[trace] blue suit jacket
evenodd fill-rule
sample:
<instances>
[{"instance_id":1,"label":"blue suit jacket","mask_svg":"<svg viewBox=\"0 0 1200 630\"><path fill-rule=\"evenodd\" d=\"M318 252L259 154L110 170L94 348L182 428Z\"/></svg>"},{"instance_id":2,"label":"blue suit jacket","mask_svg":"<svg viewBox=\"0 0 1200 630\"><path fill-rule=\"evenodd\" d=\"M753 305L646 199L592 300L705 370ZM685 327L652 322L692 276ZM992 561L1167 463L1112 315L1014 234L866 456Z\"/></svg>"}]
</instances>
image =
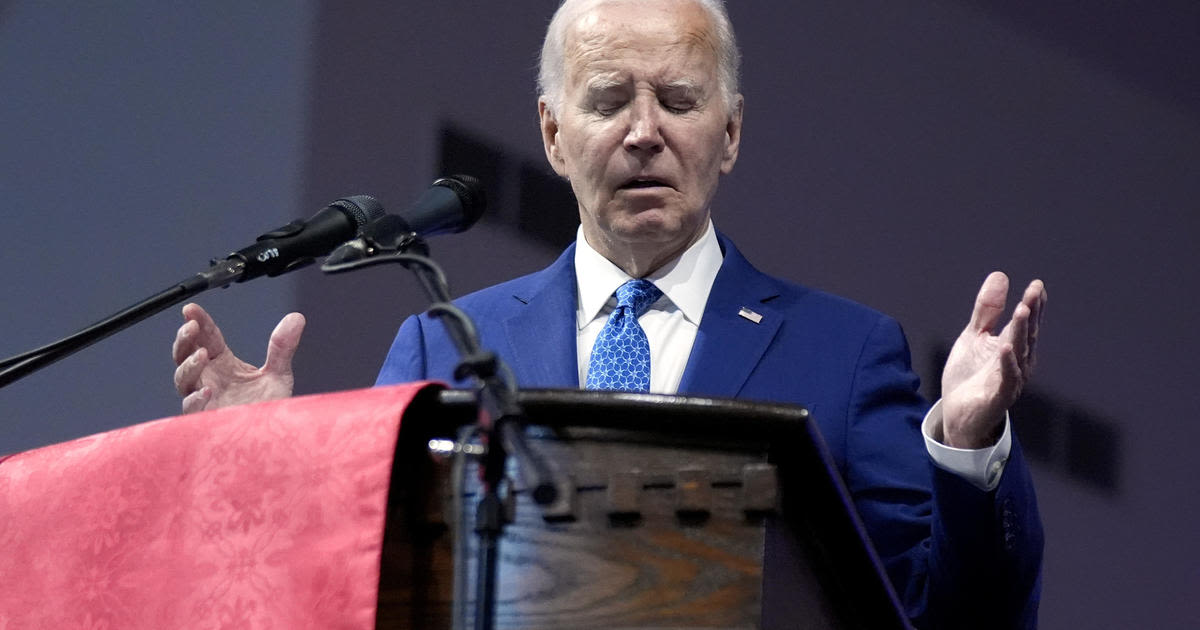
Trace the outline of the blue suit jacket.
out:
<instances>
[{"instance_id":1,"label":"blue suit jacket","mask_svg":"<svg viewBox=\"0 0 1200 630\"><path fill-rule=\"evenodd\" d=\"M919 394L904 335L895 320L847 300L770 277L753 268L727 238L718 235L725 258L713 286L678 393L803 404L811 411L903 604L918 627L1034 627L1040 586L1042 532L1029 474L1016 443L998 489L986 493L931 464L918 428L928 406ZM465 296L455 302L476 321L483 347L495 351L511 366L521 387L579 387L576 342L576 287L573 244L547 269ZM424 315L409 317L401 327L378 378L378 385L431 378L451 381L458 355L440 323ZM759 324L737 315L744 306L764 316Z\"/></svg>"}]
</instances>

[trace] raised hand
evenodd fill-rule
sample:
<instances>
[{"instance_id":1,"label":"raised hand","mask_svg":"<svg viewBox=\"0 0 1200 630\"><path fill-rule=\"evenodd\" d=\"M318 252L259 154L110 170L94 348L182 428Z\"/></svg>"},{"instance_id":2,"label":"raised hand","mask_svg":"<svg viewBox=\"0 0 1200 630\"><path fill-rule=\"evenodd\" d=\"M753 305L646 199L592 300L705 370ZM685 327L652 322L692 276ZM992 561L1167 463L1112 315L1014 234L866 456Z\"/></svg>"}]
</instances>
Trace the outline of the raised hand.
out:
<instances>
[{"instance_id":1,"label":"raised hand","mask_svg":"<svg viewBox=\"0 0 1200 630\"><path fill-rule=\"evenodd\" d=\"M290 313L282 319L271 334L264 366L257 368L239 359L227 346L220 330L206 311L197 304L191 303L183 307L185 322L178 330L172 349L173 359L177 366L174 375L175 386L182 397L182 412L188 413L248 403L289 397L292 393L294 381L291 364L305 325L304 317L298 313Z\"/></svg>"},{"instance_id":2,"label":"raised hand","mask_svg":"<svg viewBox=\"0 0 1200 630\"><path fill-rule=\"evenodd\" d=\"M1005 313L1009 280L1005 274L996 270L986 278L977 296L970 321L953 346L942 375L943 443L956 448L983 448L996 442L1002 432L1006 410L1014 403L1030 377L1035 361L1035 348L1047 297L1043 281L1035 280L1026 288L1009 321L999 330Z\"/></svg>"}]
</instances>

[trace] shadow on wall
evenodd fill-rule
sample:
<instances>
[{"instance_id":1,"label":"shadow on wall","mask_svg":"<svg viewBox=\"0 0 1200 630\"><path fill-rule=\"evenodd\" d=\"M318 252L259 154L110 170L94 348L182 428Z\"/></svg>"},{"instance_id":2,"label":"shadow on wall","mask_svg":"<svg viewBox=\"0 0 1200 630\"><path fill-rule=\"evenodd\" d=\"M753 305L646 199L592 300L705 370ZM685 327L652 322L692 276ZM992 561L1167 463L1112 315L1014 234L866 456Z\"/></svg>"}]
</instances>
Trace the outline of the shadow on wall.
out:
<instances>
[{"instance_id":1,"label":"shadow on wall","mask_svg":"<svg viewBox=\"0 0 1200 630\"><path fill-rule=\"evenodd\" d=\"M473 135L452 122L442 121L439 131L438 173L447 174L465 173L477 177L484 183L488 200L488 210L483 219L494 224L503 224L521 234L557 249L563 249L574 240L578 224L577 205L569 184L555 173L543 162L511 158L504 148L479 135ZM515 192L507 182L516 182Z\"/></svg>"}]
</instances>

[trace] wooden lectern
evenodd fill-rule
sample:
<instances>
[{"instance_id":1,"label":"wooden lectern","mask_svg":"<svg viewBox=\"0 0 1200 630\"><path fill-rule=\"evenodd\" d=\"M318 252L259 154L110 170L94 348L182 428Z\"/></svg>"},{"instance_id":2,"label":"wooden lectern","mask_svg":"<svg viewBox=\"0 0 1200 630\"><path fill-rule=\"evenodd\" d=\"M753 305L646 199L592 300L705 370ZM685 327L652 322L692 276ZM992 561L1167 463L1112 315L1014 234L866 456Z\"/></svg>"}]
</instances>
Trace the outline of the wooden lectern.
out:
<instances>
[{"instance_id":1,"label":"wooden lectern","mask_svg":"<svg viewBox=\"0 0 1200 630\"><path fill-rule=\"evenodd\" d=\"M812 420L803 408L787 405L690 397L573 390L527 390L518 397L530 420L530 445L544 455L558 475L559 499L548 508L535 505L517 482L515 521L507 527L501 549L497 628L904 628L909 627ZM455 491L445 469L425 453L429 439L452 438L456 429L474 421L472 400L468 391L441 391L435 410L407 419L398 450L385 544L378 628L449 628L452 590L453 502L460 501L459 539L472 543L470 524L477 483Z\"/></svg>"}]
</instances>

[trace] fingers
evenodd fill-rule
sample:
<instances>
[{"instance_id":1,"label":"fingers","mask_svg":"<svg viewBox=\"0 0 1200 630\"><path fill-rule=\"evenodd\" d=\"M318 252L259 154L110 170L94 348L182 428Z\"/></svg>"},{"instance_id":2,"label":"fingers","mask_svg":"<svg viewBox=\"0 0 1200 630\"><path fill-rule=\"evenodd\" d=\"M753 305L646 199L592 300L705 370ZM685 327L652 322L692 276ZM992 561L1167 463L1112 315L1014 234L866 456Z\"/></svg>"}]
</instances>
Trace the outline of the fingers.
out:
<instances>
[{"instance_id":1,"label":"fingers","mask_svg":"<svg viewBox=\"0 0 1200 630\"><path fill-rule=\"evenodd\" d=\"M190 394L183 399L182 404L182 413L187 414L203 411L210 400L212 396L212 389L205 387Z\"/></svg>"},{"instance_id":2,"label":"fingers","mask_svg":"<svg viewBox=\"0 0 1200 630\"><path fill-rule=\"evenodd\" d=\"M1026 331L1027 357L1025 371L1031 370L1036 362L1036 345L1048 297L1043 281L1034 279L1026 289L1022 298L1022 303L1030 309L1029 323Z\"/></svg>"},{"instance_id":3,"label":"fingers","mask_svg":"<svg viewBox=\"0 0 1200 630\"><path fill-rule=\"evenodd\" d=\"M263 371L278 374L290 374L292 361L299 344L305 325L305 318L299 313L290 313L281 320L272 333L268 345Z\"/></svg>"},{"instance_id":4,"label":"fingers","mask_svg":"<svg viewBox=\"0 0 1200 630\"><path fill-rule=\"evenodd\" d=\"M1036 344L1047 295L1042 281L1034 279L1025 290L1020 301L1014 310L1012 318L1000 334L1000 340L1010 346L1023 383L1028 380L1036 360Z\"/></svg>"},{"instance_id":5,"label":"fingers","mask_svg":"<svg viewBox=\"0 0 1200 630\"><path fill-rule=\"evenodd\" d=\"M994 271L986 278L977 295L968 329L977 332L989 332L995 329L1000 321L1005 311L1009 281L1007 276L1002 272Z\"/></svg>"},{"instance_id":6,"label":"fingers","mask_svg":"<svg viewBox=\"0 0 1200 630\"><path fill-rule=\"evenodd\" d=\"M182 312L186 322L178 329L172 352L174 361L178 365L195 352L196 348L205 347L210 358L216 357L225 351L227 346L219 328L208 313L196 303L189 303L183 307Z\"/></svg>"},{"instance_id":7,"label":"fingers","mask_svg":"<svg viewBox=\"0 0 1200 630\"><path fill-rule=\"evenodd\" d=\"M1006 409L1012 405L1023 388L1025 373L1020 364L1019 357L1014 347L1007 346L1002 347L998 358L1000 365L1001 378L997 393L999 398L1001 408Z\"/></svg>"},{"instance_id":8,"label":"fingers","mask_svg":"<svg viewBox=\"0 0 1200 630\"><path fill-rule=\"evenodd\" d=\"M200 348L179 363L174 373L174 382L178 393L182 396L188 396L201 388L201 381L202 375L209 362L207 350Z\"/></svg>"},{"instance_id":9,"label":"fingers","mask_svg":"<svg viewBox=\"0 0 1200 630\"><path fill-rule=\"evenodd\" d=\"M192 353L195 347L194 340L198 331L198 326L194 321L188 320L179 328L172 346L172 358L176 365L181 365Z\"/></svg>"},{"instance_id":10,"label":"fingers","mask_svg":"<svg viewBox=\"0 0 1200 630\"><path fill-rule=\"evenodd\" d=\"M1014 359L1018 374L1024 374L1029 364L1030 351L1029 334L1031 315L1031 309L1022 301L1014 310L1013 316L1000 335L1002 341L1007 342Z\"/></svg>"}]
</instances>

